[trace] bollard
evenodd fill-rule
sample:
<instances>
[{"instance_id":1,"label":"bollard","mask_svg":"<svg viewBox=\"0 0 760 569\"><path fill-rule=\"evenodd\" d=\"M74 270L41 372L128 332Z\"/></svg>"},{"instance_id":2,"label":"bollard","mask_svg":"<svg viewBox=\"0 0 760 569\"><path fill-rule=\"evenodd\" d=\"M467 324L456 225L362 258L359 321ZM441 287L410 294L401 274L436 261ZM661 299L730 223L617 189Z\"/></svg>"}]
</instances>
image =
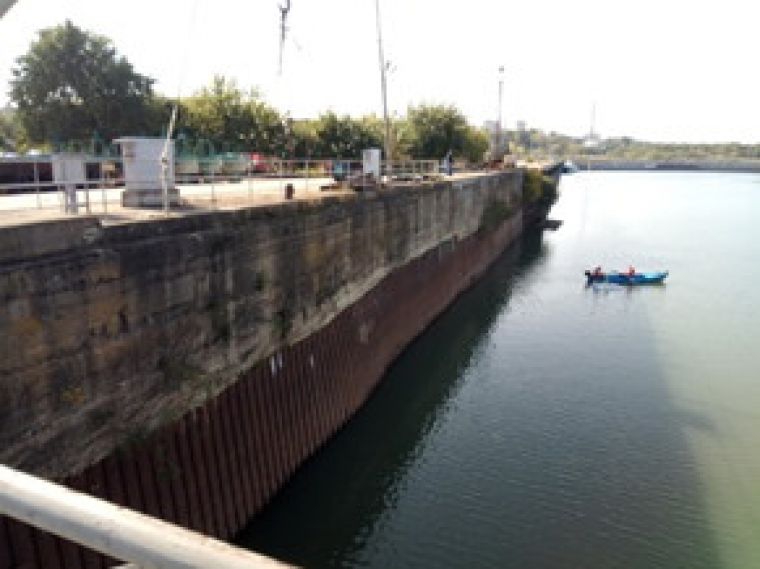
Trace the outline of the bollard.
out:
<instances>
[{"instance_id":1,"label":"bollard","mask_svg":"<svg viewBox=\"0 0 760 569\"><path fill-rule=\"evenodd\" d=\"M292 200L294 196L294 187L292 183L289 183L285 185L284 194L285 200Z\"/></svg>"}]
</instances>

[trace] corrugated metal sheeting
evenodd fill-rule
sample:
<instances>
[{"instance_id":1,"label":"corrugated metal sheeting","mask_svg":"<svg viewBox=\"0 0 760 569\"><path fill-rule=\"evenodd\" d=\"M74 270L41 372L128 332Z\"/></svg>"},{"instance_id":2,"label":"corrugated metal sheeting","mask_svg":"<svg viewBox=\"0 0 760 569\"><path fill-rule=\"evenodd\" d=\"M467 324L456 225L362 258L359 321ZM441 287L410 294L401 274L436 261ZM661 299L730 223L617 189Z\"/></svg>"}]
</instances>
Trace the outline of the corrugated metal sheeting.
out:
<instances>
[{"instance_id":1,"label":"corrugated metal sheeting","mask_svg":"<svg viewBox=\"0 0 760 569\"><path fill-rule=\"evenodd\" d=\"M325 328L263 361L218 396L146 439L89 467L86 471L63 482L68 486L142 512L225 540L233 537L268 502L289 477L359 409L396 356L462 291L470 285L522 229L519 216L492 233L479 233L462 241L445 243L393 272L359 301L341 313ZM0 569L88 569L112 566L115 561L15 521L0 517Z\"/></svg>"}]
</instances>

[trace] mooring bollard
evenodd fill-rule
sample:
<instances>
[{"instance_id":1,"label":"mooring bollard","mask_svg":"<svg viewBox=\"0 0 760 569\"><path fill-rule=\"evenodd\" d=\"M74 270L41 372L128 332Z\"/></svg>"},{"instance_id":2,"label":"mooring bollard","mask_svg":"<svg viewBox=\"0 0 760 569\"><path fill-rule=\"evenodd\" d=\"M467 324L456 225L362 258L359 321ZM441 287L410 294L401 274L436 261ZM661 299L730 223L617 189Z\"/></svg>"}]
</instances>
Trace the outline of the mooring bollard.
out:
<instances>
[{"instance_id":1,"label":"mooring bollard","mask_svg":"<svg viewBox=\"0 0 760 569\"><path fill-rule=\"evenodd\" d=\"M286 200L292 200L294 195L294 187L292 183L288 183L285 187L284 192L284 196Z\"/></svg>"}]
</instances>

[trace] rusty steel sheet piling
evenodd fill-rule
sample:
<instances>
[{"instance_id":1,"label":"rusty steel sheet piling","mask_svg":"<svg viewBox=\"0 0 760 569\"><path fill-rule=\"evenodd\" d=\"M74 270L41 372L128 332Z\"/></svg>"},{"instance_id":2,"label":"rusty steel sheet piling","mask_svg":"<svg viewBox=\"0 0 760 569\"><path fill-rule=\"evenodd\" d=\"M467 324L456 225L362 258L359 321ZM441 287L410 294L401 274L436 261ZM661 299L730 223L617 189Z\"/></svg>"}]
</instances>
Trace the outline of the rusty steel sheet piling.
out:
<instances>
[{"instance_id":1,"label":"rusty steel sheet piling","mask_svg":"<svg viewBox=\"0 0 760 569\"><path fill-rule=\"evenodd\" d=\"M69 487L216 538L230 539L273 498L290 476L364 404L390 364L415 337L492 263L523 229L519 213L489 232L479 231L466 238L444 242L388 274L374 288L316 332L261 361L215 397L144 439L116 452L62 482ZM113 566L114 560L0 515L0 569L80 569Z\"/></svg>"}]
</instances>

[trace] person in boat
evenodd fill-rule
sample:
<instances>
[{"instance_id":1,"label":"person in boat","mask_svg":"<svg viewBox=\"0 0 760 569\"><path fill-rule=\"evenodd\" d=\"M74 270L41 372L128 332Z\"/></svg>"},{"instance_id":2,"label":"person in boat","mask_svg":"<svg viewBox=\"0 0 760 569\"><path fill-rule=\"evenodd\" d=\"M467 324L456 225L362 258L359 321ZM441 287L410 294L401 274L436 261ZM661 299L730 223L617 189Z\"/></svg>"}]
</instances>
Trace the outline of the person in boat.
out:
<instances>
[{"instance_id":1,"label":"person in boat","mask_svg":"<svg viewBox=\"0 0 760 569\"><path fill-rule=\"evenodd\" d=\"M630 264L628 270L626 274L628 277L632 277L635 276L635 268L631 265Z\"/></svg>"},{"instance_id":2,"label":"person in boat","mask_svg":"<svg viewBox=\"0 0 760 569\"><path fill-rule=\"evenodd\" d=\"M604 278L604 274L602 270L601 266L597 266L593 269L584 271L588 281L588 285L594 282L601 282Z\"/></svg>"}]
</instances>

